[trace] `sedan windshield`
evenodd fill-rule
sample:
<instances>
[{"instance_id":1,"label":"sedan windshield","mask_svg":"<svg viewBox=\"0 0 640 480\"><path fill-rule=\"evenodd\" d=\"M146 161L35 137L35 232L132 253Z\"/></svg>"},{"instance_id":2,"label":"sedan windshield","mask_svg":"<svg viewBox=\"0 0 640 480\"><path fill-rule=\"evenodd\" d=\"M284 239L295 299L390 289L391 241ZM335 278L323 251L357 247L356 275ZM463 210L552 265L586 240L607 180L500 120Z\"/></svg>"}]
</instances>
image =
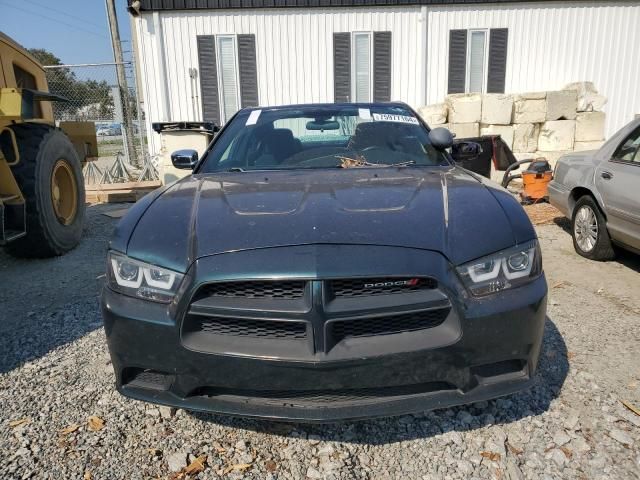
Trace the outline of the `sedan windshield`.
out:
<instances>
[{"instance_id":1,"label":"sedan windshield","mask_svg":"<svg viewBox=\"0 0 640 480\"><path fill-rule=\"evenodd\" d=\"M430 144L427 130L410 110L400 106L363 104L344 106L283 107L268 109L243 110L236 115L222 132L205 159L199 173L230 171L328 168L369 168L443 165L447 163L445 156Z\"/></svg>"}]
</instances>

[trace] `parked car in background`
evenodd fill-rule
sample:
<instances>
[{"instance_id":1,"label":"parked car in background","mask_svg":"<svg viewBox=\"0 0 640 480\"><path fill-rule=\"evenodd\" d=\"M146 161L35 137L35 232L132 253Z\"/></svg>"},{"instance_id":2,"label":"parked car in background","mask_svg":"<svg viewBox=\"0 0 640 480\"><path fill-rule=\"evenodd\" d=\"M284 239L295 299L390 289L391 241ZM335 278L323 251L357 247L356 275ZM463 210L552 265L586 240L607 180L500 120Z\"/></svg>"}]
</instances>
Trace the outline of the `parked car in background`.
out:
<instances>
[{"instance_id":1,"label":"parked car in background","mask_svg":"<svg viewBox=\"0 0 640 480\"><path fill-rule=\"evenodd\" d=\"M430 130L410 107L401 103L305 105L240 110L225 126L200 159L194 150L174 152L172 159L175 167L192 170L194 174L146 196L130 209L117 228L108 253L108 281L102 296L103 319L119 392L133 398L195 410L304 421L329 421L405 413L487 400L529 387L534 379L545 325L547 289L536 233L522 207L511 194L486 179L456 166L448 153L454 138L445 128Z\"/></svg>"},{"instance_id":2,"label":"parked car in background","mask_svg":"<svg viewBox=\"0 0 640 480\"><path fill-rule=\"evenodd\" d=\"M640 119L636 119L619 131L597 151L578 152L567 155L559 159L555 170L554 179L549 186L549 201L571 220L571 231L575 249L582 256L595 260L609 260L615 257L614 244L636 252L640 252Z\"/></svg>"}]
</instances>

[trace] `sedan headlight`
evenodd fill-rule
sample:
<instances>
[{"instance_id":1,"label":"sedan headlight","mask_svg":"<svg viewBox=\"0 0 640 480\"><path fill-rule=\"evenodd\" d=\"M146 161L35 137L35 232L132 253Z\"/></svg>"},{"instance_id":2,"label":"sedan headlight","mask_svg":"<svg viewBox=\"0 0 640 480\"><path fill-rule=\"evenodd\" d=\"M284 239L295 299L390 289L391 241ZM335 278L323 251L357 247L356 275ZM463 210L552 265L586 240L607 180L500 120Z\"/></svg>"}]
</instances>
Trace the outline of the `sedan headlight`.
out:
<instances>
[{"instance_id":1,"label":"sedan headlight","mask_svg":"<svg viewBox=\"0 0 640 480\"><path fill-rule=\"evenodd\" d=\"M534 240L525 244L511 248L479 259L460 266L457 270L464 284L474 296L484 296L528 283L539 276L542 271L542 261L538 242Z\"/></svg>"},{"instance_id":2,"label":"sedan headlight","mask_svg":"<svg viewBox=\"0 0 640 480\"><path fill-rule=\"evenodd\" d=\"M166 303L171 302L182 281L184 275L170 270L135 260L114 252L109 252L108 257L107 275L110 288L123 294L148 300Z\"/></svg>"}]
</instances>

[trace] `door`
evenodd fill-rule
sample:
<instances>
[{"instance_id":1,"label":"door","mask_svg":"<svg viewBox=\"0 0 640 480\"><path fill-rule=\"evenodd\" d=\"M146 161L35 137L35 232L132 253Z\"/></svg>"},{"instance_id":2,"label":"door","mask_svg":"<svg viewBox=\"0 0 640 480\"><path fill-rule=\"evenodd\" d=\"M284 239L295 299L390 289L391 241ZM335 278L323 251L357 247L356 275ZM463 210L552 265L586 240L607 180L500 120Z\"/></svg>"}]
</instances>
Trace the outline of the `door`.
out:
<instances>
[{"instance_id":1,"label":"door","mask_svg":"<svg viewBox=\"0 0 640 480\"><path fill-rule=\"evenodd\" d=\"M624 139L609 161L602 162L596 169L595 183L603 198L609 231L613 239L640 250L640 126Z\"/></svg>"}]
</instances>

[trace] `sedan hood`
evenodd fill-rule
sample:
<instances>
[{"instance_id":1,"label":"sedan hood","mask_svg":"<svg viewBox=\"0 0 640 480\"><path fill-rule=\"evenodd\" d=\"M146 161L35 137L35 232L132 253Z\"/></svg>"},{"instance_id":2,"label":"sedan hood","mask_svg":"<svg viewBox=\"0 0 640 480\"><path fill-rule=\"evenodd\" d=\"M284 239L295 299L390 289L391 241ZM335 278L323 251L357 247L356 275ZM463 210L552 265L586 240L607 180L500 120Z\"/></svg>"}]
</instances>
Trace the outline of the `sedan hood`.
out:
<instances>
[{"instance_id":1,"label":"sedan hood","mask_svg":"<svg viewBox=\"0 0 640 480\"><path fill-rule=\"evenodd\" d=\"M505 210L512 216L513 205L504 206L504 191L487 185L460 169L454 167L434 168L393 168L323 171L301 170L193 175L169 187L152 201L133 229L127 245L127 254L144 261L182 271L198 258L234 251L295 245L322 244L349 244L391 246L431 250L442 253L456 265L508 247L535 235L524 228L525 239L520 238Z\"/></svg>"}]
</instances>

